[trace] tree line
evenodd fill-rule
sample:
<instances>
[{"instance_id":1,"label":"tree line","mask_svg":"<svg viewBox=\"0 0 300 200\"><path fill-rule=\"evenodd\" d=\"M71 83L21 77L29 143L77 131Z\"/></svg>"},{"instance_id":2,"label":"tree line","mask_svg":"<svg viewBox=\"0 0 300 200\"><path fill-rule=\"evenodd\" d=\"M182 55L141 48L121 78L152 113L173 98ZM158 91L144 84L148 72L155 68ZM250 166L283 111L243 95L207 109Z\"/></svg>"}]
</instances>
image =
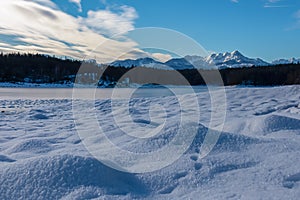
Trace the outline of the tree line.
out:
<instances>
[{"instance_id":1,"label":"tree line","mask_svg":"<svg viewBox=\"0 0 300 200\"><path fill-rule=\"evenodd\" d=\"M0 82L13 82L44 83L72 83L76 82L86 84L95 83L101 86L104 82L109 83L112 88L116 82L147 84L163 84L184 85L188 84L192 85L221 84L220 79L224 85L243 85L266 86L285 85L300 84L300 64L289 64L266 66L257 66L238 68L230 68L218 70L200 70L196 69L174 70L166 70L134 66L129 68L110 66L99 66L95 61L81 61L39 54L24 54L16 53L6 54L0 53Z\"/></svg>"}]
</instances>

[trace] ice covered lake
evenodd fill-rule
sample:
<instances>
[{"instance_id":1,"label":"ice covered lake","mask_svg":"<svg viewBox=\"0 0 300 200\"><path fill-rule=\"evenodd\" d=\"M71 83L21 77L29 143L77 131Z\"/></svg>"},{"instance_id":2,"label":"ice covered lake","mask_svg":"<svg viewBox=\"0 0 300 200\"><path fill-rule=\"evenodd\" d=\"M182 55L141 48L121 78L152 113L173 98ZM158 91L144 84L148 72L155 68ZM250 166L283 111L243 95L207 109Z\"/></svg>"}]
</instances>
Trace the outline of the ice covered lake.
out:
<instances>
[{"instance_id":1,"label":"ice covered lake","mask_svg":"<svg viewBox=\"0 0 300 200\"><path fill-rule=\"evenodd\" d=\"M125 102L121 99L133 90L131 89L119 89L117 94L116 109L109 109L112 89L97 90L96 97L93 101L95 115L91 116L89 106L91 90L81 89L78 94L84 98L72 100L72 89L0 88L0 199L295 199L299 199L300 193L300 86L285 86L283 87L226 87L226 114L222 132L211 152L201 159L201 147L210 128L209 121L212 112L210 95L205 88L198 88L195 93L199 104L195 107L190 91L179 87L178 96L187 107L185 112L192 118L197 106L201 114L199 124L183 124L184 134L196 129L196 134L188 149L174 162L161 169L145 173L132 173L116 170L99 161L87 150L85 140L92 145L103 142L103 138L94 136L97 132L94 126L89 123L95 117L106 134L114 144L129 151L145 153L153 152L169 143L174 136L178 123L177 118L181 113L174 95L165 90L141 89L130 102L131 119L126 116ZM124 130L135 136L143 134L149 129L160 127L166 118L171 119L157 135L150 136L146 139L142 138L133 144L127 135L122 134ZM145 170L154 163L136 161L130 157L125 157L129 163ZM82 139L77 132L81 129L93 137ZM74 116L74 102L80 108ZM100 151L109 156L109 151L104 148ZM112 120L112 113L118 119ZM173 157L170 152L166 157ZM132 126L133 121L138 128ZM76 123L79 117L82 120Z\"/></svg>"},{"instance_id":2,"label":"ice covered lake","mask_svg":"<svg viewBox=\"0 0 300 200\"><path fill-rule=\"evenodd\" d=\"M132 93L132 98L154 97L173 96L175 93L181 95L190 93L195 92L203 92L207 91L207 87L203 86L197 86L192 88L182 86L184 87L171 87L171 89L165 88L141 88L137 89L131 88L119 88L115 89L107 88L79 88L75 89L81 94L79 96L83 99L91 99L91 93L96 96L92 96L92 98L101 99L106 99L111 98L113 92L117 93L119 99L126 96L130 93ZM73 95L73 88L30 88L0 87L0 98L3 99L71 99Z\"/></svg>"}]
</instances>

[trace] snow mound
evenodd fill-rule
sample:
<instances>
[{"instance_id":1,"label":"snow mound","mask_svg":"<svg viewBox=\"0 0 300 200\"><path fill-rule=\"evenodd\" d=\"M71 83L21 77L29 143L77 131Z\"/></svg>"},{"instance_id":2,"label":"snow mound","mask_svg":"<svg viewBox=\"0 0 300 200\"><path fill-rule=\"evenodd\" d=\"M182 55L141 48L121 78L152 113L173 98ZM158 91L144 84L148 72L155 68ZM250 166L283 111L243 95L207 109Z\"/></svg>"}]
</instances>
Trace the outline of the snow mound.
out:
<instances>
[{"instance_id":1,"label":"snow mound","mask_svg":"<svg viewBox=\"0 0 300 200\"><path fill-rule=\"evenodd\" d=\"M256 144L261 142L259 139L242 135L235 134L229 133L224 132L220 133L216 131L208 129L208 128L202 125L199 125L198 133L197 134L189 150L190 153L198 153L200 152L200 148L204 141L205 137L214 137L219 136L218 140L214 147L212 152L211 153L215 152L226 151L239 151L247 146L252 144Z\"/></svg>"},{"instance_id":2,"label":"snow mound","mask_svg":"<svg viewBox=\"0 0 300 200\"><path fill-rule=\"evenodd\" d=\"M47 140L43 139L27 139L29 140L21 141L15 145L11 148L9 150L10 153L26 152L37 153L45 153L51 151L50 144Z\"/></svg>"},{"instance_id":3,"label":"snow mound","mask_svg":"<svg viewBox=\"0 0 300 200\"><path fill-rule=\"evenodd\" d=\"M284 116L274 115L270 115L272 116L268 116L265 120L265 128L266 132L276 132L282 130L300 130L300 120L293 118Z\"/></svg>"},{"instance_id":4,"label":"snow mound","mask_svg":"<svg viewBox=\"0 0 300 200\"><path fill-rule=\"evenodd\" d=\"M294 187L296 187L296 185L297 183L299 188L300 187L300 183L299 185L300 179L300 172L289 176L284 180L283 185L285 187L290 189Z\"/></svg>"},{"instance_id":5,"label":"snow mound","mask_svg":"<svg viewBox=\"0 0 300 200\"><path fill-rule=\"evenodd\" d=\"M4 155L0 155L0 162L14 162L16 161Z\"/></svg>"},{"instance_id":6,"label":"snow mound","mask_svg":"<svg viewBox=\"0 0 300 200\"><path fill-rule=\"evenodd\" d=\"M30 111L29 115L31 120L46 120L50 118L47 116L47 114L48 112L44 110L34 109Z\"/></svg>"},{"instance_id":7,"label":"snow mound","mask_svg":"<svg viewBox=\"0 0 300 200\"><path fill-rule=\"evenodd\" d=\"M32 119L43 120L44 120L49 118L45 115L41 114L36 114L32 116Z\"/></svg>"},{"instance_id":8,"label":"snow mound","mask_svg":"<svg viewBox=\"0 0 300 200\"><path fill-rule=\"evenodd\" d=\"M102 164L97 160L93 158L68 155L61 155L63 156L43 157L35 159L29 159L11 166L5 166L0 169L0 199L58 199L68 195L81 194L76 198L95 198L105 194L116 195L125 195L129 194L133 195L142 193L146 195L145 187L134 175L121 172L114 170ZM89 188L97 188L97 190L93 189L91 193Z\"/></svg>"},{"instance_id":9,"label":"snow mound","mask_svg":"<svg viewBox=\"0 0 300 200\"><path fill-rule=\"evenodd\" d=\"M300 120L295 118L274 114L268 114L263 116L259 116L253 119L247 119L246 121L240 120L235 124L236 128L235 127L234 131L238 131L244 134L250 135L248 134L251 133L251 136L269 136L273 134L278 132L281 133L281 134L277 134L278 136L282 135L282 130L283 131L288 131L289 133L296 132L300 129Z\"/></svg>"}]
</instances>

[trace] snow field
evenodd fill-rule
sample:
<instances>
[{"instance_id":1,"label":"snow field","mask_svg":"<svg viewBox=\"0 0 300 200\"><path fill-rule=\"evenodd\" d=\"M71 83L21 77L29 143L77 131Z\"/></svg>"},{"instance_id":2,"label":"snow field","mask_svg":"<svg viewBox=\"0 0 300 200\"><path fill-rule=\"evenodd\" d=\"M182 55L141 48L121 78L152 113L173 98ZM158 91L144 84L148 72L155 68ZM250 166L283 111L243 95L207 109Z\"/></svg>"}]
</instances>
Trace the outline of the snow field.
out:
<instances>
[{"instance_id":1,"label":"snow field","mask_svg":"<svg viewBox=\"0 0 300 200\"><path fill-rule=\"evenodd\" d=\"M200 160L201 147L208 130L211 112L209 95L205 93L197 93L201 114L196 136L188 149L180 158L170 165L157 171L146 173L129 173L118 171L107 166L100 162L89 153L77 133L72 110L72 99L33 99L29 100L5 99L0 100L0 199L154 199L298 199L300 192L300 86L287 86L285 87L248 88L238 87L227 87L227 111L224 129L212 151L205 157ZM132 142L129 137L122 134L110 118L111 112L108 106L110 100L96 100L97 119L113 143L132 152L150 152L161 148L169 142L174 136L180 112L173 97L163 97L161 98L138 98L132 100L133 120L142 127L136 134L141 134L140 130L156 126L165 115L175 119L166 124L161 134L145 139ZM114 112L119 113L121 126L129 130L136 131L125 126L128 122L121 109ZM87 121L91 118L85 111L86 100L77 100L82 107L82 115ZM151 117L148 111L149 106L162 105L166 110L153 109L155 118ZM96 131L91 127L84 127L89 131ZM147 167L148 163L141 163L140 167ZM211 129L212 133L219 134Z\"/></svg>"}]
</instances>

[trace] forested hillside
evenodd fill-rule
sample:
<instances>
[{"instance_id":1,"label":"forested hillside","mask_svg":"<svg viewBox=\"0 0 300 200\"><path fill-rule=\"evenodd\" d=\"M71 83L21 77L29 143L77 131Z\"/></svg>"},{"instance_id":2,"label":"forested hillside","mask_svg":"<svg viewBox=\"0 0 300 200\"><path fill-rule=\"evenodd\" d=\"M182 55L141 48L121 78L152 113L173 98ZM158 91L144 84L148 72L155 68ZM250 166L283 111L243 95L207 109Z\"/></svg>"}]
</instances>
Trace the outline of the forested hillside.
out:
<instances>
[{"instance_id":1,"label":"forested hillside","mask_svg":"<svg viewBox=\"0 0 300 200\"><path fill-rule=\"evenodd\" d=\"M81 61L68 59L64 59L38 54L0 54L0 82L15 82L38 83L73 83L77 74L79 82L83 84L96 83L99 85L110 83L111 87L117 82L145 84L153 83L183 85L187 83L178 79L178 72L184 76L188 80L190 85L203 85L205 83L201 75L211 77L215 75L217 71L211 70L199 70L195 69L173 70L166 70L141 67L133 67L129 68L110 66L99 66L96 62L88 61ZM300 84L300 63L296 64L290 64L266 66L258 66L239 68L221 69L220 72L225 85L283 85ZM211 79L209 84L218 84L218 82Z\"/></svg>"}]
</instances>

